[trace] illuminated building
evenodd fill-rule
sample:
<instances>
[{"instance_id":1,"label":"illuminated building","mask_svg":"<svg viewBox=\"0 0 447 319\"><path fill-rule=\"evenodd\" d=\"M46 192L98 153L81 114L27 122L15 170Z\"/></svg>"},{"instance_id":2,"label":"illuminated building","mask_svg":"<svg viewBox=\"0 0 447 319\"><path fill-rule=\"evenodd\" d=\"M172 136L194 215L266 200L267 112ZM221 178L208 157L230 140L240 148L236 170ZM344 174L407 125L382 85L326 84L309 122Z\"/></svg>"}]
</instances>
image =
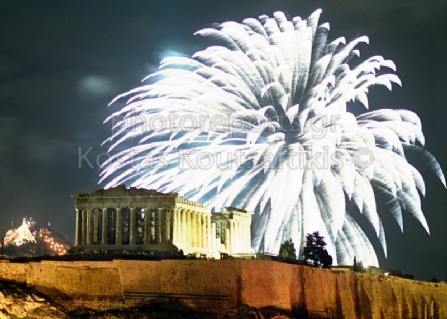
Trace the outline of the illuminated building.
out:
<instances>
[{"instance_id":1,"label":"illuminated building","mask_svg":"<svg viewBox=\"0 0 447 319\"><path fill-rule=\"evenodd\" d=\"M142 251L167 252L181 250L186 254L196 254L219 257L221 253L231 255L244 255L251 254L251 234L250 229L252 213L242 210L230 207L221 213L212 213L200 203L187 200L176 193L165 194L152 190L133 188L126 189L124 185L113 188L104 189L88 194L74 194L76 213L76 237L75 248L87 251Z\"/></svg>"}]
</instances>

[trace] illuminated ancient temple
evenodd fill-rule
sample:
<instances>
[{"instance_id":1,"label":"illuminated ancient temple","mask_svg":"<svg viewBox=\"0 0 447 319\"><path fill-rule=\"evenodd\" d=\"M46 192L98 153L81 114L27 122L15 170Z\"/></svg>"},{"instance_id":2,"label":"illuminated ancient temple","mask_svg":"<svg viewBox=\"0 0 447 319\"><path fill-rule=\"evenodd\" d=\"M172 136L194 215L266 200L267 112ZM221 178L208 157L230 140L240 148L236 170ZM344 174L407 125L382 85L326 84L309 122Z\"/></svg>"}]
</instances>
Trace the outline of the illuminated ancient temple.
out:
<instances>
[{"instance_id":1,"label":"illuminated ancient temple","mask_svg":"<svg viewBox=\"0 0 447 319\"><path fill-rule=\"evenodd\" d=\"M73 195L76 211L76 248L86 251L142 251L167 252L180 249L186 254L199 254L216 257L223 253L230 255L244 255L251 254L251 234L250 229L252 213L234 208L227 208L223 213L212 213L200 203L187 200L175 193L164 194L153 190L130 188L119 186L115 188L106 189L87 194L83 193Z\"/></svg>"}]
</instances>

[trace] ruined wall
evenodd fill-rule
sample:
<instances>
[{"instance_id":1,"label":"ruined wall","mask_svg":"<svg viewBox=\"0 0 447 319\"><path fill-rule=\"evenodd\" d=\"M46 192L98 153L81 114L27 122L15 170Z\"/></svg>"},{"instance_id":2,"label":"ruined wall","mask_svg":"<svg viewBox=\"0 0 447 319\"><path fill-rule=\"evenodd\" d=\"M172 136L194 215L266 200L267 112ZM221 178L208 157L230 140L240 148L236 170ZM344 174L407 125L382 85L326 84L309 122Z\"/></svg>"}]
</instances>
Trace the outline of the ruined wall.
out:
<instances>
[{"instance_id":1,"label":"ruined wall","mask_svg":"<svg viewBox=\"0 0 447 319\"><path fill-rule=\"evenodd\" d=\"M256 308L274 307L312 318L363 318L367 319L398 318L447 318L447 284L435 284L387 276L341 271L324 270L270 261L256 260L191 260L135 261L116 260L112 262L52 262L30 263L24 268L15 264L0 264L0 278L16 278L23 280L22 272L26 274L26 283L51 297L68 308L87 307L94 309L102 309L110 307L128 307L154 300L160 300L209 311L224 312L242 303Z\"/></svg>"},{"instance_id":2,"label":"ruined wall","mask_svg":"<svg viewBox=\"0 0 447 319\"><path fill-rule=\"evenodd\" d=\"M10 263L7 261L1 261L0 264L0 278L4 280L17 282L24 283L26 282L26 272L27 264L23 263Z\"/></svg>"},{"instance_id":3,"label":"ruined wall","mask_svg":"<svg viewBox=\"0 0 447 319\"><path fill-rule=\"evenodd\" d=\"M65 262L43 261L39 263L33 262L29 263L26 271L26 281L27 285L47 295L57 302L62 303L67 309L74 309L78 307L86 307L96 309L105 309L122 305L123 303L123 296L119 272L116 267L111 267L111 262Z\"/></svg>"}]
</instances>

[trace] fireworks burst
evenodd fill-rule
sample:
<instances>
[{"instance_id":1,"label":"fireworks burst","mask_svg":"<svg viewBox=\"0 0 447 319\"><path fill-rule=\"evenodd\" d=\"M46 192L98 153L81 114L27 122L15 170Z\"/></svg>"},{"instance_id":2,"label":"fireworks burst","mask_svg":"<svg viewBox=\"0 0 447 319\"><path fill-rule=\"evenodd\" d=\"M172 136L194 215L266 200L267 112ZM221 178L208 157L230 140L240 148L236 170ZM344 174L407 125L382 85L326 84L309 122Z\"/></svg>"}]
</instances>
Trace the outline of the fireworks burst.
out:
<instances>
[{"instance_id":1,"label":"fireworks burst","mask_svg":"<svg viewBox=\"0 0 447 319\"><path fill-rule=\"evenodd\" d=\"M368 265L378 265L376 254L367 236L345 207L348 202L353 203L371 224L386 254L386 243L384 229L376 207L376 198L382 198L399 225L403 230L402 210L416 217L428 233L429 228L422 212L419 193L424 194L425 188L421 174L405 159L405 151L415 151L421 153L445 185L445 180L439 165L431 154L422 148L424 141L419 117L411 111L386 109L364 113L357 117L347 110L348 102L358 101L368 108L368 88L380 84L391 90L392 83L400 85L399 77L381 70L395 70L394 62L377 55L353 64L359 54L357 45L368 42L366 35L347 42L343 37L328 41L329 23L317 25L321 10L317 10L306 19L296 17L289 21L281 11L272 16L245 19L243 23L225 22L216 27L199 30L197 34L215 40L217 44L196 53L191 57L170 57L162 60L159 71L144 79L149 83L119 96L115 99L128 98L126 105L105 120L113 123L113 133L105 142L109 147L110 158L104 163L100 182L107 181L106 188L128 182L134 187L151 188L166 192L177 192L190 199L203 202L208 208L220 210L227 205L254 211L252 247L277 254L281 242L290 238L301 251L306 234L317 230L328 240L328 250L338 264L352 264L354 256Z\"/></svg>"}]
</instances>

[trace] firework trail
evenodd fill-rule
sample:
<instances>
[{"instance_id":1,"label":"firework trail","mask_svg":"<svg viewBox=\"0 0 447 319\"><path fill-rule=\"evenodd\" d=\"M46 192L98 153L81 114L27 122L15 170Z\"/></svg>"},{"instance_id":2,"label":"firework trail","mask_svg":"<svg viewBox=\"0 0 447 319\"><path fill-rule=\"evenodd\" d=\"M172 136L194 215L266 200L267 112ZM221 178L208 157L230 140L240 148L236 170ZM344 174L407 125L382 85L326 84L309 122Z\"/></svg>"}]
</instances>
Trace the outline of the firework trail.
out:
<instances>
[{"instance_id":1,"label":"firework trail","mask_svg":"<svg viewBox=\"0 0 447 319\"><path fill-rule=\"evenodd\" d=\"M387 208L403 230L402 211L414 216L429 233L429 228L422 211L419 192L424 195L425 187L421 175L405 158L405 152L418 152L446 185L439 163L423 148L424 138L418 116L408 110L381 109L356 116L347 110L348 102L358 101L368 110L368 88L380 84L391 90L393 83L400 85L399 77L381 70L396 70L393 62L377 55L356 63L359 55L358 45L369 41L365 35L348 42L342 37L328 41L329 23L317 25L322 10L317 10L306 19L298 17L288 20L282 12L275 12L272 18L267 16L245 19L242 23L226 22L216 27L199 30L197 34L212 39L216 44L196 53L191 57L170 57L162 60L159 71L145 78L146 84L121 95L113 101L127 97L127 104L105 120L113 124L113 133L104 143L109 146L110 158L104 163L100 182L106 181L106 187L112 187L126 182L134 186L179 193L189 199L203 202L207 207L218 211L229 205L255 212L252 228L252 247L277 254L281 242L290 238L301 251L306 234L318 230L328 241L328 250L337 264L352 264L354 256L366 264L378 266L376 254L367 236L347 209L347 204L354 204L367 219L378 237L386 255L386 243L384 229L376 207L377 199L386 202Z\"/></svg>"}]
</instances>

